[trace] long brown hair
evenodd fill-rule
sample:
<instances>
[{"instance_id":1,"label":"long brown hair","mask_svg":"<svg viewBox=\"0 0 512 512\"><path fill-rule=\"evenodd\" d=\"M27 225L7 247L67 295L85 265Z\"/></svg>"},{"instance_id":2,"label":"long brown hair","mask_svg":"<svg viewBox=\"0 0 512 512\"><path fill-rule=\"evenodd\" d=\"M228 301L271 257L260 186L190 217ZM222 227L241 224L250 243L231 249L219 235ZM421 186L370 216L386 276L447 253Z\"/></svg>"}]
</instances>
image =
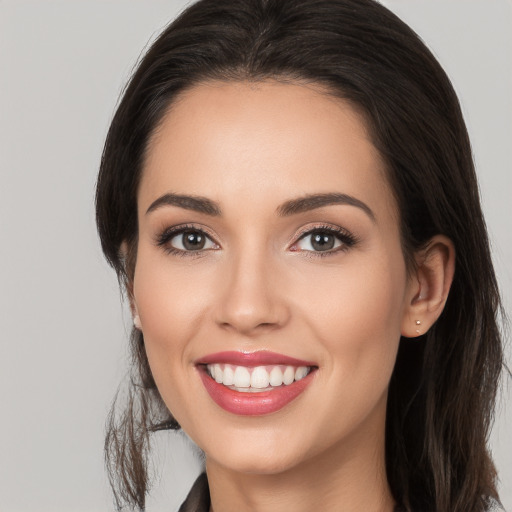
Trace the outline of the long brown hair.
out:
<instances>
[{"instance_id":1,"label":"long brown hair","mask_svg":"<svg viewBox=\"0 0 512 512\"><path fill-rule=\"evenodd\" d=\"M478 191L470 144L457 97L444 71L417 35L391 12L373 0L202 0L190 6L159 36L139 64L122 97L106 139L97 186L97 223L103 251L128 292L135 267L137 234L136 194L148 140L177 94L198 83L212 79L224 81L273 79L321 84L334 95L351 102L364 114L374 143L387 163L388 177L399 205L403 253L407 262L434 234L445 234L456 247L456 272L446 307L436 324L414 344L402 338L389 392L386 432L387 477L395 499L409 511L474 512L487 510L491 498L498 499L495 484L495 470L487 445L503 358L498 322L501 308ZM107 425L106 461L119 510L126 504L143 510L148 487L147 462L151 431L179 428L160 397L148 365L142 333L132 331L133 372L125 409L113 408ZM120 249L123 242L129 251L123 258Z\"/></svg>"}]
</instances>

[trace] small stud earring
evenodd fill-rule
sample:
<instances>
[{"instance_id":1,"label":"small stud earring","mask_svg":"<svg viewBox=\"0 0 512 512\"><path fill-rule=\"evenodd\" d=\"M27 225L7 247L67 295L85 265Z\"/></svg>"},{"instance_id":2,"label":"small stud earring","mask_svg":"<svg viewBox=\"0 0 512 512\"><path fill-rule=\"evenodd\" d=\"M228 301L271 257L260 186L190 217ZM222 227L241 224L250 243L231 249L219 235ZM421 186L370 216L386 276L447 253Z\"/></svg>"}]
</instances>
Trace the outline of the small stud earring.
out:
<instances>
[{"instance_id":1,"label":"small stud earring","mask_svg":"<svg viewBox=\"0 0 512 512\"><path fill-rule=\"evenodd\" d=\"M416 320L416 324L417 326L421 325L421 321L420 320ZM420 333L419 329L416 329L416 333L420 334L418 333Z\"/></svg>"},{"instance_id":2,"label":"small stud earring","mask_svg":"<svg viewBox=\"0 0 512 512\"><path fill-rule=\"evenodd\" d=\"M143 329L142 328L139 315L137 314L135 314L133 318L133 323L136 329L137 328L139 330Z\"/></svg>"}]
</instances>

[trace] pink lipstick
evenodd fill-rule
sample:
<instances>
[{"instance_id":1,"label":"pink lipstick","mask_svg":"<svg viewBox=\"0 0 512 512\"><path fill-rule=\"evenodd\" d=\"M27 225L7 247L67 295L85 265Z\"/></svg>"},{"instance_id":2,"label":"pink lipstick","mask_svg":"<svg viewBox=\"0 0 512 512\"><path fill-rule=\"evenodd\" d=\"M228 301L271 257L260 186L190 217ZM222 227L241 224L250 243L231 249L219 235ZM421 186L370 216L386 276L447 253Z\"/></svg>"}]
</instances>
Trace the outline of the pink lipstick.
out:
<instances>
[{"instance_id":1,"label":"pink lipstick","mask_svg":"<svg viewBox=\"0 0 512 512\"><path fill-rule=\"evenodd\" d=\"M268 351L245 352L231 351L224 351L211 354L197 360L195 364L225 363L243 366L278 365L306 366L309 367L316 366L316 363L298 359Z\"/></svg>"},{"instance_id":2,"label":"pink lipstick","mask_svg":"<svg viewBox=\"0 0 512 512\"><path fill-rule=\"evenodd\" d=\"M297 359L268 351L246 352L229 351L211 354L197 360L196 365L204 386L214 402L225 410L234 414L245 415L263 415L278 411L295 399L303 392L312 381L317 366L314 362Z\"/></svg>"}]
</instances>

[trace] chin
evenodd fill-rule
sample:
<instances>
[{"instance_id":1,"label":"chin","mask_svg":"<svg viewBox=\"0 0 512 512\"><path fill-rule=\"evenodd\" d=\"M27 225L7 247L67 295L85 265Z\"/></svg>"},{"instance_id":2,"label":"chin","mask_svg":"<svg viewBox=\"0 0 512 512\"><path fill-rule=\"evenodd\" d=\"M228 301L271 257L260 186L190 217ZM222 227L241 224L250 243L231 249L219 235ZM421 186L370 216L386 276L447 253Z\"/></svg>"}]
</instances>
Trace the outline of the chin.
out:
<instances>
[{"instance_id":1,"label":"chin","mask_svg":"<svg viewBox=\"0 0 512 512\"><path fill-rule=\"evenodd\" d=\"M247 430L234 428L215 438L211 437L203 445L205 449L206 460L222 466L227 470L243 474L273 475L285 472L301 464L311 455L307 447L309 443L304 436L294 437L292 432L280 430L275 424L272 428L259 427Z\"/></svg>"},{"instance_id":2,"label":"chin","mask_svg":"<svg viewBox=\"0 0 512 512\"><path fill-rule=\"evenodd\" d=\"M207 466L210 459L217 464L222 466L226 469L233 472L242 474L265 475L276 475L288 471L298 463L281 454L273 453L268 455L264 455L260 452L254 454L252 451L241 454L240 453L229 456L225 453L219 454L218 458L216 457L217 453L212 454L211 458L208 454L206 456Z\"/></svg>"}]
</instances>

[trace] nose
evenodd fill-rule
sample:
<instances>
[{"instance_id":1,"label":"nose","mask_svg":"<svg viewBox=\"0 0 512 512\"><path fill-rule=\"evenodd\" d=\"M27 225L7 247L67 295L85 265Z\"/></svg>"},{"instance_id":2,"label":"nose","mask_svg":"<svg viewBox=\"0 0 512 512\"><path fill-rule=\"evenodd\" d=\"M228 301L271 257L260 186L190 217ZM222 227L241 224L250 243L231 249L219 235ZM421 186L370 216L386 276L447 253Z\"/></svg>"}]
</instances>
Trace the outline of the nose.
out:
<instances>
[{"instance_id":1,"label":"nose","mask_svg":"<svg viewBox=\"0 0 512 512\"><path fill-rule=\"evenodd\" d=\"M278 276L279 272L275 265L263 251L248 251L244 254L226 261L226 270L222 277L222 291L218 296L216 320L221 328L251 337L283 327L288 322L290 314Z\"/></svg>"}]
</instances>

